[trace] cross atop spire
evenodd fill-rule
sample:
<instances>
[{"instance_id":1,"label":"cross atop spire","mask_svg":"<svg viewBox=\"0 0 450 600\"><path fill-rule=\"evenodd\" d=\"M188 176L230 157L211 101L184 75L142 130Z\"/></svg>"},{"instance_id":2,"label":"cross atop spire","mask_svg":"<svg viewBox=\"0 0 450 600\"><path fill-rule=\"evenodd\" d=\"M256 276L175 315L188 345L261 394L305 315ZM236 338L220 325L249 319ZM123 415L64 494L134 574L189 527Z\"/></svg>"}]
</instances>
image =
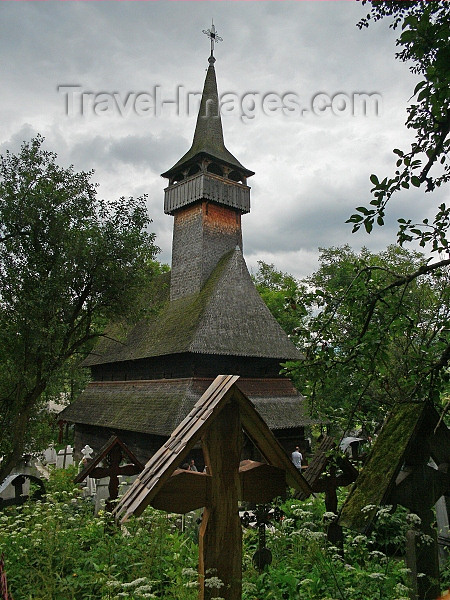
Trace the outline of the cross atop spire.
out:
<instances>
[{"instance_id":1,"label":"cross atop spire","mask_svg":"<svg viewBox=\"0 0 450 600\"><path fill-rule=\"evenodd\" d=\"M214 25L213 21L212 19L212 24L211 29L206 30L202 30L202 32L208 36L211 42L211 53L209 59L210 64L214 63L215 62L214 53L214 43L218 43L220 41L224 41L222 40L224 39L217 35L217 32Z\"/></svg>"}]
</instances>

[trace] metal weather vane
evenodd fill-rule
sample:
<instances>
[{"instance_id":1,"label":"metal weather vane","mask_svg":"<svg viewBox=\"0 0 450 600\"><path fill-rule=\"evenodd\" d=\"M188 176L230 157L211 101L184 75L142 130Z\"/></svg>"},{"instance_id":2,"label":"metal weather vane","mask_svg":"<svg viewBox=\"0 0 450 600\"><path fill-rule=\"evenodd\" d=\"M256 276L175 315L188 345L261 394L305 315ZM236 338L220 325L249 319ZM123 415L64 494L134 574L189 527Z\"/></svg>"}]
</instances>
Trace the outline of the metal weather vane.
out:
<instances>
[{"instance_id":1,"label":"metal weather vane","mask_svg":"<svg viewBox=\"0 0 450 600\"><path fill-rule=\"evenodd\" d=\"M214 59L214 43L219 43L217 42L223 41L223 38L218 35L213 22L212 20L212 24L211 29L206 30L202 30L203 33L208 36L211 42L211 53L210 57Z\"/></svg>"}]
</instances>

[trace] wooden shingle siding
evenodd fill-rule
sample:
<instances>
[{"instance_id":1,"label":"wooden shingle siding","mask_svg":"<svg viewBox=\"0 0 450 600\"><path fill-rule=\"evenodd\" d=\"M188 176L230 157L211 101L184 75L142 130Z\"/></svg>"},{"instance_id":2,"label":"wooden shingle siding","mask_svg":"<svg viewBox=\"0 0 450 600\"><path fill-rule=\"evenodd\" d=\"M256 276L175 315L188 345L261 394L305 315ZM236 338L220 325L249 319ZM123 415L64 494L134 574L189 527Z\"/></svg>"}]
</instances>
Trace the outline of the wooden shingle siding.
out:
<instances>
[{"instance_id":1,"label":"wooden shingle siding","mask_svg":"<svg viewBox=\"0 0 450 600\"><path fill-rule=\"evenodd\" d=\"M299 360L302 356L279 325L261 298L252 281L240 249L228 253L221 259L200 293L185 297L166 304L156 318L143 321L133 327L124 338L118 342L109 338L103 338L84 364L87 366L187 352L204 354L267 358L277 359L279 363L288 360Z\"/></svg>"}]
</instances>

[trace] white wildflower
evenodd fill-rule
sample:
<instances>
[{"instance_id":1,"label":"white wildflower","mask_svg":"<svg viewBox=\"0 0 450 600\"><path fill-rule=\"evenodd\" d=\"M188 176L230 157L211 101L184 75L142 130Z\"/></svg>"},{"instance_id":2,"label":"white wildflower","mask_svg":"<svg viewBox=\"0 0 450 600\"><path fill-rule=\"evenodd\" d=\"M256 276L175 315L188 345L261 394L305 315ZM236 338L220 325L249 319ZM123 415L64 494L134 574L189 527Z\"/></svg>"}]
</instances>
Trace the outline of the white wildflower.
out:
<instances>
[{"instance_id":1,"label":"white wildflower","mask_svg":"<svg viewBox=\"0 0 450 600\"><path fill-rule=\"evenodd\" d=\"M326 521L334 521L336 520L337 516L335 513L326 511L323 515L323 520Z\"/></svg>"},{"instance_id":2,"label":"white wildflower","mask_svg":"<svg viewBox=\"0 0 450 600\"><path fill-rule=\"evenodd\" d=\"M403 584L401 583L397 583L395 587L396 592L399 594L405 593L409 593L409 588Z\"/></svg>"},{"instance_id":3,"label":"white wildflower","mask_svg":"<svg viewBox=\"0 0 450 600\"><path fill-rule=\"evenodd\" d=\"M217 577L213 576L213 577L206 578L204 583L205 587L210 588L214 588L219 589L225 585L222 581L222 580Z\"/></svg>"},{"instance_id":4,"label":"white wildflower","mask_svg":"<svg viewBox=\"0 0 450 600\"><path fill-rule=\"evenodd\" d=\"M147 578L143 577L141 578L139 578L131 582L123 583L122 586L125 590L126 589L134 587L141 585L139 584L147 583Z\"/></svg>"},{"instance_id":5,"label":"white wildflower","mask_svg":"<svg viewBox=\"0 0 450 600\"><path fill-rule=\"evenodd\" d=\"M152 591L152 586L147 584L148 585L139 586L141 587L136 588L135 592L137 593L150 592Z\"/></svg>"},{"instance_id":6,"label":"white wildflower","mask_svg":"<svg viewBox=\"0 0 450 600\"><path fill-rule=\"evenodd\" d=\"M363 535L356 535L352 542L352 545L365 544L367 540L367 537Z\"/></svg>"},{"instance_id":7,"label":"white wildflower","mask_svg":"<svg viewBox=\"0 0 450 600\"><path fill-rule=\"evenodd\" d=\"M421 534L420 536L420 540L423 544L428 545L429 545L433 544L434 540L433 537L430 536L426 534Z\"/></svg>"},{"instance_id":8,"label":"white wildflower","mask_svg":"<svg viewBox=\"0 0 450 600\"><path fill-rule=\"evenodd\" d=\"M419 526L421 523L421 519L418 515L413 513L410 513L406 515L406 521L410 524L415 526Z\"/></svg>"}]
</instances>

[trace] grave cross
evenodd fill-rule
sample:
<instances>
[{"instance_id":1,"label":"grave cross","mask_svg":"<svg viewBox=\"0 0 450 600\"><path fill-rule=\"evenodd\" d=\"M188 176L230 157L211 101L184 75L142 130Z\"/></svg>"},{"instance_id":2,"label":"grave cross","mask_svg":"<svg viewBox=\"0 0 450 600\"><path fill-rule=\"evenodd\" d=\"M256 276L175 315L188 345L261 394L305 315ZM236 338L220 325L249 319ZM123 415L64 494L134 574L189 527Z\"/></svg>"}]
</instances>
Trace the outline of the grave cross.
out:
<instances>
[{"instance_id":1,"label":"grave cross","mask_svg":"<svg viewBox=\"0 0 450 600\"><path fill-rule=\"evenodd\" d=\"M346 457L337 456L333 457L332 454L336 446L333 439L328 436L324 436L310 463L303 474L314 492L325 494L325 505L327 512L331 512L337 515L338 509L337 488L347 486L355 481L358 475L358 471ZM335 520L328 525L327 533L327 537L330 542L338 547L342 547L343 541L343 535L342 528ZM301 491L296 494L297 499L306 499L305 494ZM326 468L328 472L324 474Z\"/></svg>"},{"instance_id":2,"label":"grave cross","mask_svg":"<svg viewBox=\"0 0 450 600\"><path fill-rule=\"evenodd\" d=\"M45 487L43 481L39 478L33 475L26 473L15 473L6 478L0 487L0 493L10 485L14 486L14 497L4 499L0 496L0 507L4 507L12 505L20 505L25 503L28 499L41 500L45 495ZM34 484L36 488L31 495L25 494L24 493L23 487L27 479Z\"/></svg>"},{"instance_id":3,"label":"grave cross","mask_svg":"<svg viewBox=\"0 0 450 600\"><path fill-rule=\"evenodd\" d=\"M73 463L73 449L71 445L66 445L63 449L59 450L57 454L56 467L64 469Z\"/></svg>"},{"instance_id":4,"label":"grave cross","mask_svg":"<svg viewBox=\"0 0 450 600\"><path fill-rule=\"evenodd\" d=\"M101 449L96 457L92 458L88 465L78 474L74 481L76 483L80 483L88 476L95 479L109 477L109 497L106 503L106 510L112 511L112 501L118 499L119 483L119 476L128 476L137 474L142 471L144 467L134 455L117 436L113 436L108 441ZM131 461L129 464L121 465L122 461L127 458Z\"/></svg>"},{"instance_id":5,"label":"grave cross","mask_svg":"<svg viewBox=\"0 0 450 600\"><path fill-rule=\"evenodd\" d=\"M285 493L287 484L311 494L310 488L251 403L235 384L238 376L218 376L169 439L148 462L144 470L118 504L114 513L124 521L132 514L139 515L149 505L168 511L184 513L204 506L199 536L199 600L208 600L218 593L205 585L207 574L212 571L223 583L219 595L227 600L240 600L242 592L242 529L237 506L240 500L263 503ZM184 459L198 441L200 441L208 473L185 471L176 468ZM241 462L242 434L243 428L269 464L250 461Z\"/></svg>"}]
</instances>

